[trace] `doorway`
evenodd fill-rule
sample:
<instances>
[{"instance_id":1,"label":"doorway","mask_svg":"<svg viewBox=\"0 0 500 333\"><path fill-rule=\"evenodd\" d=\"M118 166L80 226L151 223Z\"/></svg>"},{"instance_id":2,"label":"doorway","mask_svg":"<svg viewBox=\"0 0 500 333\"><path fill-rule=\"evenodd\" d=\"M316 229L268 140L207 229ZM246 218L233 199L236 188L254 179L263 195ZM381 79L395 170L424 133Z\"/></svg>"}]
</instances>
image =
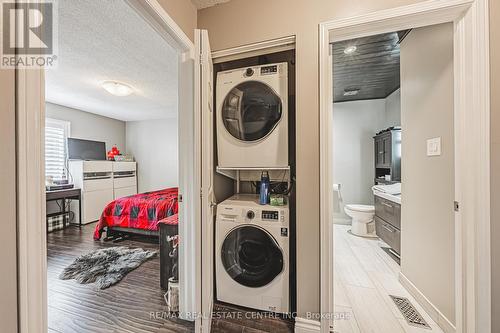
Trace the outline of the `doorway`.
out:
<instances>
[{"instance_id":1,"label":"doorway","mask_svg":"<svg viewBox=\"0 0 500 333\"><path fill-rule=\"evenodd\" d=\"M487 2L479 1L458 3L431 1L421 5L412 5L365 15L349 19L326 22L320 25L320 69L321 179L321 224L322 228L321 265L321 283L322 293L321 309L323 313L335 313L333 295L334 289L334 232L332 223L334 215L333 205L334 191L332 169L334 162L332 154L332 94L333 90L332 73L332 55L329 51L329 43L342 41L412 28L419 28L441 23L453 23L454 55L454 127L455 205L455 292L456 332L490 331L490 283L489 212L489 152L489 134L486 125L489 121L488 42L488 17ZM324 316L321 327L324 333L333 326L332 316ZM474 143L466 140L465 124L468 125L468 134L473 136ZM479 56L471 58L470 49L476 50ZM468 277L481 276L481 282ZM474 196L484 198L481 202L474 200ZM473 176L465 169L477 171ZM475 155L474 160L469 157L473 150ZM466 105L474 105L474 112ZM474 149L482 145L486 149ZM477 309L485 310L477 313Z\"/></svg>"},{"instance_id":2,"label":"doorway","mask_svg":"<svg viewBox=\"0 0 500 333\"><path fill-rule=\"evenodd\" d=\"M46 247L45 212L45 176L43 172L44 158L45 88L43 70L33 70L17 69L17 139L18 151L23 151L18 156L18 167L22 176L18 180L18 211L22 213L18 217L19 261L19 277L20 329L24 331L43 331L47 329ZM155 33L172 45L179 68L178 78L178 100L179 118L173 122L179 122L179 140L183 147L179 157L179 193L182 198L192 203L196 201L195 181L198 177L195 169L183 165L192 166L196 161L193 136L196 130L193 124L194 113L193 106L193 72L194 62L193 55L194 45L166 13L157 1L126 1L125 5L136 15L142 18L153 28ZM189 247L194 246L195 226L180 222L179 233L188 246L179 250L180 263L179 272L182 291L180 297L181 315L186 319L194 321L196 300L195 296L195 263L196 257ZM179 203L179 220L192 219L199 206L195 204L187 206Z\"/></svg>"}]
</instances>

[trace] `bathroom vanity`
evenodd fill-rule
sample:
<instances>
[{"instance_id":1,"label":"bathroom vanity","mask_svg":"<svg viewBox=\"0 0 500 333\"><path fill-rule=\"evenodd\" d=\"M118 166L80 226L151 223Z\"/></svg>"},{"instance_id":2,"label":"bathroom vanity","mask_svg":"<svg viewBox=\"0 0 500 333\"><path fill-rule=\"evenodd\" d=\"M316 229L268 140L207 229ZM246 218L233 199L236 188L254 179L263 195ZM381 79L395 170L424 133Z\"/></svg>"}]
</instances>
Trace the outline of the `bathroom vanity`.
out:
<instances>
[{"instance_id":1,"label":"bathroom vanity","mask_svg":"<svg viewBox=\"0 0 500 333\"><path fill-rule=\"evenodd\" d=\"M398 257L400 257L401 245L401 195L393 195L386 193L378 192L374 191L375 210L375 214L374 218L377 236L390 246L392 250L391 252Z\"/></svg>"}]
</instances>

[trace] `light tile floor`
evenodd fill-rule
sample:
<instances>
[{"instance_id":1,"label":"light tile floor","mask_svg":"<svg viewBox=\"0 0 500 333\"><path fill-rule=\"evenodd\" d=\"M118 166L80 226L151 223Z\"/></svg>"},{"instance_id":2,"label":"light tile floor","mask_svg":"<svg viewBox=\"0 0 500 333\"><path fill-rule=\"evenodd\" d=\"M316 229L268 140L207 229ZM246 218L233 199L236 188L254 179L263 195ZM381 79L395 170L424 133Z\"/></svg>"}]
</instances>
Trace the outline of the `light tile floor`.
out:
<instances>
[{"instance_id":1,"label":"light tile floor","mask_svg":"<svg viewBox=\"0 0 500 333\"><path fill-rule=\"evenodd\" d=\"M393 259L380 248L382 241L375 239L368 239L354 236L348 233L350 226L342 225L334 225L334 240L335 254L334 277L334 296L335 312L343 314L342 319L335 320L334 331L340 333L351 333L355 332L368 333L444 333L416 301L404 288L398 280L400 267ZM407 297L432 328L431 330L408 325L401 313L388 295Z\"/></svg>"}]
</instances>

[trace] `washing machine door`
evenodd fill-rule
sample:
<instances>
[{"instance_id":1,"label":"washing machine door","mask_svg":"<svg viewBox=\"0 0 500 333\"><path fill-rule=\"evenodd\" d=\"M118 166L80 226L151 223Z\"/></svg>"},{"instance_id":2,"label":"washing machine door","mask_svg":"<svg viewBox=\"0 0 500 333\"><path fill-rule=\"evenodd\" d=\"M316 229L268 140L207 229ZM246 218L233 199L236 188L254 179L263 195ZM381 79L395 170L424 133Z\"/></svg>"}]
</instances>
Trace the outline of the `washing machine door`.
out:
<instances>
[{"instance_id":1,"label":"washing machine door","mask_svg":"<svg viewBox=\"0 0 500 333\"><path fill-rule=\"evenodd\" d=\"M269 233L260 228L252 226L243 226L234 229L227 235L222 246L221 257L225 270L233 280L244 286L257 288L265 286L271 282L282 272L284 264L283 253L274 239Z\"/></svg>"},{"instance_id":2,"label":"washing machine door","mask_svg":"<svg viewBox=\"0 0 500 333\"><path fill-rule=\"evenodd\" d=\"M281 99L273 89L265 83L257 81L246 81L235 86L226 96L222 105L221 115L224 126L229 133L236 139L249 142L261 140L271 133L279 122L282 116L282 104Z\"/></svg>"}]
</instances>

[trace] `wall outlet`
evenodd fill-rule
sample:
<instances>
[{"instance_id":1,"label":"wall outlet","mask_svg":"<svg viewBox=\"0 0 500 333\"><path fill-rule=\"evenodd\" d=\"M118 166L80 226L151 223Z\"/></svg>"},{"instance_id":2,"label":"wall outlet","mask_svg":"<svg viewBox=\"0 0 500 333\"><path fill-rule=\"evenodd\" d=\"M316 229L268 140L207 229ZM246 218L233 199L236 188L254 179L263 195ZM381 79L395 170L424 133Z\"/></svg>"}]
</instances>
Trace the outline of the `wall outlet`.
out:
<instances>
[{"instance_id":1,"label":"wall outlet","mask_svg":"<svg viewBox=\"0 0 500 333\"><path fill-rule=\"evenodd\" d=\"M427 140L427 156L440 156L441 154L441 137L436 137L438 138L432 138Z\"/></svg>"}]
</instances>

